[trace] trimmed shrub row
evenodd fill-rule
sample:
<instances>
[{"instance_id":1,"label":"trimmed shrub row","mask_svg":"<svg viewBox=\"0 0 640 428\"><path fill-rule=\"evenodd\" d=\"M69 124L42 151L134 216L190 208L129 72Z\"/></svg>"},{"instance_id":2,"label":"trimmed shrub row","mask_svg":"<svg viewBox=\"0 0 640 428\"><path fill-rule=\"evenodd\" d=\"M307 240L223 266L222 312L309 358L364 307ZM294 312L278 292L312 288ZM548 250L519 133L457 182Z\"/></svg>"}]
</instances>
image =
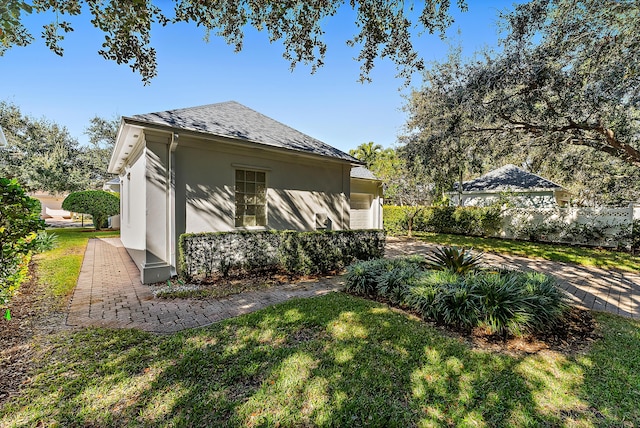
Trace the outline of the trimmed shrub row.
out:
<instances>
[{"instance_id":1,"label":"trimmed shrub row","mask_svg":"<svg viewBox=\"0 0 640 428\"><path fill-rule=\"evenodd\" d=\"M181 276L188 280L198 277L208 277L215 273L225 275L232 269L241 269L248 272L264 270L281 269L288 273L297 275L322 274L342 269L354 261L383 257L384 253L385 235L383 231L371 230L314 231L310 232L281 231L270 230L253 232L224 232L189 234L181 235L179 245L179 267Z\"/></svg>"},{"instance_id":2,"label":"trimmed shrub row","mask_svg":"<svg viewBox=\"0 0 640 428\"><path fill-rule=\"evenodd\" d=\"M403 234L408 231L409 219L413 217L412 232L427 232L459 234L469 236L496 236L527 240L534 242L550 242L623 248L635 250L640 249L640 220L635 220L627 227L595 220L589 223L573 222L551 217L544 220L528 218L530 210L511 209L503 212L498 206L482 207L453 207L449 206L439 207L425 207L391 206L384 205L383 209L384 229L393 234Z\"/></svg>"},{"instance_id":3,"label":"trimmed shrub row","mask_svg":"<svg viewBox=\"0 0 640 428\"><path fill-rule=\"evenodd\" d=\"M466 235L483 236L492 235L500 230L502 221L500 209L496 207L458 207L445 206L441 207L424 207L415 217L413 221L413 231L462 234ZM415 211L415 207L397 206L390 206L384 205L383 212L384 229L392 233L400 233L407 230L409 214Z\"/></svg>"},{"instance_id":4,"label":"trimmed shrub row","mask_svg":"<svg viewBox=\"0 0 640 428\"><path fill-rule=\"evenodd\" d=\"M448 270L427 270L425 258L414 257L406 259L381 259L358 263L349 267L345 276L347 292L373 298L382 297L394 305L413 310L426 319L464 329L483 327L494 334L507 335L521 335L527 332L547 330L558 322L569 306L565 292L558 287L554 278L540 273L499 270L479 270L462 276Z\"/></svg>"}]
</instances>

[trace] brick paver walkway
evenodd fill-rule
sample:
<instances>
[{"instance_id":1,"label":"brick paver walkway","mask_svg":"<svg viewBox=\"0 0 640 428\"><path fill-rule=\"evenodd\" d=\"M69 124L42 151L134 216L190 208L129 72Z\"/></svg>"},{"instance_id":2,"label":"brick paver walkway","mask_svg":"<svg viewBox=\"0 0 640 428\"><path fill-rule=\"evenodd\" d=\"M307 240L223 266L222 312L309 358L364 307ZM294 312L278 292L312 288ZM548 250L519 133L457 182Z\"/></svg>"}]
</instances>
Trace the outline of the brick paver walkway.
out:
<instances>
[{"instance_id":1,"label":"brick paver walkway","mask_svg":"<svg viewBox=\"0 0 640 428\"><path fill-rule=\"evenodd\" d=\"M228 318L251 312L292 298L317 296L341 289L342 285L340 278L324 278L317 281L280 286L269 290L242 293L225 298L212 300L175 299L169 300L154 298L149 287L141 284L138 270L118 238L102 238L89 240L77 285L70 303L67 319L67 326L92 326L114 328L135 328L158 333L170 333L189 328L207 325Z\"/></svg>"},{"instance_id":2,"label":"brick paver walkway","mask_svg":"<svg viewBox=\"0 0 640 428\"><path fill-rule=\"evenodd\" d=\"M154 298L149 287L141 284L138 270L118 238L90 239L86 250L81 272L68 311L67 324L71 326L94 326L114 328L135 328L158 333L170 333L184 329L207 325L225 319L254 311L292 298L317 296L342 289L342 283L339 277L322 279L318 281L281 286L263 291L248 292L220 299L210 300L175 299L169 300ZM609 312L640 320L640 275L636 274L513 256L486 254L484 259L494 265L531 269L555 275L576 304L590 309ZM432 244L406 239L388 238L386 252L388 257L429 252L436 248Z\"/></svg>"},{"instance_id":3,"label":"brick paver walkway","mask_svg":"<svg viewBox=\"0 0 640 428\"><path fill-rule=\"evenodd\" d=\"M561 287L567 291L575 304L589 309L608 312L635 319L640 319L640 275L632 273L613 270L607 270L564 263L506 255L485 253L484 260L493 265L524 269L530 269L551 274L557 278ZM387 240L386 255L390 257L412 254L422 254L435 250L435 245L415 240L389 237Z\"/></svg>"}]
</instances>

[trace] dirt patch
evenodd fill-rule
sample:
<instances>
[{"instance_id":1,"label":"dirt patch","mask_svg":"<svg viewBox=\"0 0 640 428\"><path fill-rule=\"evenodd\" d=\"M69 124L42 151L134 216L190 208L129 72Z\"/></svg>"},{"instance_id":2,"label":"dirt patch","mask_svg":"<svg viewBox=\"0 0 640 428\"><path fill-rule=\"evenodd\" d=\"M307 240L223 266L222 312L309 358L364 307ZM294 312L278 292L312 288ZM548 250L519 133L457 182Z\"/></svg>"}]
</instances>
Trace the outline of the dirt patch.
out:
<instances>
[{"instance_id":1,"label":"dirt patch","mask_svg":"<svg viewBox=\"0 0 640 428\"><path fill-rule=\"evenodd\" d=\"M509 336L505 339L502 335L488 333L487 329L477 328L470 331L459 329L429 320L424 320L418 313L407 308L397 308L387 300L382 298L373 299L389 306L391 310L407 313L435 328L443 334L465 343L474 348L514 355L533 354L548 350L560 352L566 355L573 355L586 352L594 341L602 337L598 332L596 320L589 310L574 307L568 310L563 320L553 327L546 331L523 335L523 337Z\"/></svg>"},{"instance_id":2,"label":"dirt patch","mask_svg":"<svg viewBox=\"0 0 640 428\"><path fill-rule=\"evenodd\" d=\"M36 353L41 349L36 346L38 338L65 329L64 322L64 313L51 310L56 305L38 287L33 262L30 266L30 279L22 284L10 302L9 307L11 319L0 318L0 379L2 379L2 388L0 388L0 405L10 398L18 394L19 390L29 382L29 374L34 366ZM1 315L5 314L4 308Z\"/></svg>"},{"instance_id":3,"label":"dirt patch","mask_svg":"<svg viewBox=\"0 0 640 428\"><path fill-rule=\"evenodd\" d=\"M482 329L475 329L469 334L465 335L465 339L473 346L482 349L513 354L533 354L548 350L560 352L566 355L573 355L586 352L594 341L601 337L597 332L595 319L588 310L573 307L566 315L562 322L547 331L526 335L522 337L508 337L505 342L501 336L488 334Z\"/></svg>"},{"instance_id":4,"label":"dirt patch","mask_svg":"<svg viewBox=\"0 0 640 428\"><path fill-rule=\"evenodd\" d=\"M160 298L182 298L205 299L215 299L245 292L263 290L287 284L296 284L301 282L310 281L336 274L335 272L325 275L311 276L292 275L279 271L261 271L250 273L235 271L225 276L218 274L202 279L186 283L174 280L149 285L155 297Z\"/></svg>"}]
</instances>

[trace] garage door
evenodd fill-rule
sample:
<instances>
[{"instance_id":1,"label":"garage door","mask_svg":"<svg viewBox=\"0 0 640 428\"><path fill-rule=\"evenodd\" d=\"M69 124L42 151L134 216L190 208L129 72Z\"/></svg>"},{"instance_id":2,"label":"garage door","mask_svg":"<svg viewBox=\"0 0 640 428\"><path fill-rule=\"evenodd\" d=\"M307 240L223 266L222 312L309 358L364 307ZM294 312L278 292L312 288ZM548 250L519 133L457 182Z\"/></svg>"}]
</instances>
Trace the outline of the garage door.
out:
<instances>
[{"instance_id":1,"label":"garage door","mask_svg":"<svg viewBox=\"0 0 640 428\"><path fill-rule=\"evenodd\" d=\"M371 195L365 194L351 194L350 201L350 229L371 229Z\"/></svg>"}]
</instances>

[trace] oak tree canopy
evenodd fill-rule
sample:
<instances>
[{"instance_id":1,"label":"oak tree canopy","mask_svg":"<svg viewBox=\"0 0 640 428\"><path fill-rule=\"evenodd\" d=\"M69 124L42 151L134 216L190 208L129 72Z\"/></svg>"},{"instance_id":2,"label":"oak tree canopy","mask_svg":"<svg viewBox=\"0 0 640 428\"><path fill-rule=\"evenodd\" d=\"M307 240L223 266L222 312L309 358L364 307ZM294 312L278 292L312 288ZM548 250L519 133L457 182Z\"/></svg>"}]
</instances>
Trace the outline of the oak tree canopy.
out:
<instances>
[{"instance_id":1,"label":"oak tree canopy","mask_svg":"<svg viewBox=\"0 0 640 428\"><path fill-rule=\"evenodd\" d=\"M433 180L443 188L449 188L465 174L476 175L507 163L520 163L533 172L541 172L564 183L583 176L586 186L602 185L599 194L634 188L624 199L633 200L640 196L637 180L640 163L640 16L640 3L635 0L532 0L500 14L502 37L497 50L479 53L472 59L464 59L455 49L446 61L434 65L426 70L423 87L413 92L407 101L408 122L401 152L411 160L419 156L427 170L442 173Z\"/></svg>"},{"instance_id":2,"label":"oak tree canopy","mask_svg":"<svg viewBox=\"0 0 640 428\"><path fill-rule=\"evenodd\" d=\"M345 42L352 47L356 46L361 50L355 59L361 63L361 80L367 80L377 58L388 58L396 64L400 76L408 79L412 72L423 69L425 64L414 48L411 38L412 31L442 34L453 21L450 14L451 0L400 1L386 0L176 0L169 2L146 0L121 1L117 0L4 0L0 6L0 54L12 47L28 45L34 41L33 30L24 26L23 17L28 14L52 12L58 18L43 27L41 32L47 46L58 55L62 55L64 34L74 30L71 23L66 17L78 15L86 16L95 27L104 32L105 40L98 53L106 59L128 65L141 75L143 81L148 84L156 74L156 51L152 44L151 29L153 24L166 25L182 22L191 22L204 28L207 38L211 34L221 37L237 51L242 50L244 30L249 26L267 32L270 42L279 41L284 45L283 57L294 67L299 63L311 65L312 72L322 65L327 49L322 26L334 15L351 11L355 14L356 34ZM457 7L466 11L466 0L456 0Z\"/></svg>"}]
</instances>

